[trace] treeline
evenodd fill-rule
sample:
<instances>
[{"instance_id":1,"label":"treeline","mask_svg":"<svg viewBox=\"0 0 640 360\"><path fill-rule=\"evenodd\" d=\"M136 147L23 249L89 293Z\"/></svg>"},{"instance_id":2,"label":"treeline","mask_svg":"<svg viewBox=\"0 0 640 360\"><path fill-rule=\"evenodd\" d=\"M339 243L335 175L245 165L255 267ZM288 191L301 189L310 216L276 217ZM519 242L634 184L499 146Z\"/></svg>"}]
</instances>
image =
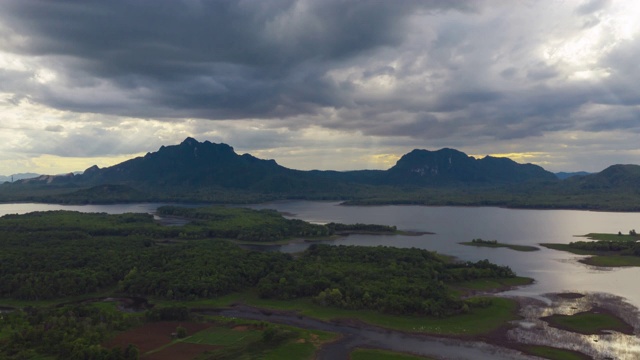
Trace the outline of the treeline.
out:
<instances>
[{"instance_id":1,"label":"treeline","mask_svg":"<svg viewBox=\"0 0 640 360\"><path fill-rule=\"evenodd\" d=\"M603 240L599 241L578 241L569 243L569 247L571 248L589 251L604 252L615 252L621 255L634 256L640 256L640 243L633 241L606 241Z\"/></svg>"},{"instance_id":2,"label":"treeline","mask_svg":"<svg viewBox=\"0 0 640 360\"><path fill-rule=\"evenodd\" d=\"M485 260L475 263L450 263L437 254L426 250L383 247L312 245L307 251L281 271L271 273L259 281L258 289L261 296L266 298L289 299L307 297L312 297L318 304L349 309L368 309L393 314L408 314L442 316L468 311L469 304L456 298L448 289L447 284L474 279L515 277L514 273L507 267L498 266Z\"/></svg>"},{"instance_id":3,"label":"treeline","mask_svg":"<svg viewBox=\"0 0 640 360\"><path fill-rule=\"evenodd\" d=\"M476 238L478 239L472 239L471 243L476 244L497 245L498 244L497 240L484 240L480 238Z\"/></svg>"},{"instance_id":4,"label":"treeline","mask_svg":"<svg viewBox=\"0 0 640 360\"><path fill-rule=\"evenodd\" d=\"M393 233L397 231L397 226L392 226L373 224L364 224L360 223L352 224L348 224L334 223L332 222L325 225L330 229L331 233L348 232L365 232L388 233Z\"/></svg>"},{"instance_id":5,"label":"treeline","mask_svg":"<svg viewBox=\"0 0 640 360\"><path fill-rule=\"evenodd\" d=\"M311 224L297 219L287 219L274 210L255 210L242 208L222 207L204 207L192 208L173 206L164 206L157 209L157 214L165 216L175 216L193 220L184 229L180 236L190 238L214 237L256 242L270 242L299 237L319 237L331 235L330 229L322 225Z\"/></svg>"},{"instance_id":6,"label":"treeline","mask_svg":"<svg viewBox=\"0 0 640 360\"><path fill-rule=\"evenodd\" d=\"M108 311L89 305L70 305L62 307L36 308L27 308L21 311L0 315L0 329L6 328L10 335L0 342L0 358L10 360L25 360L39 358L43 355L49 355L59 359L72 360L136 360L140 358L139 350L133 346L122 348L118 347L111 349L104 348L100 345L111 334L115 331L120 331L131 327L139 322L137 318L118 312Z\"/></svg>"}]
</instances>

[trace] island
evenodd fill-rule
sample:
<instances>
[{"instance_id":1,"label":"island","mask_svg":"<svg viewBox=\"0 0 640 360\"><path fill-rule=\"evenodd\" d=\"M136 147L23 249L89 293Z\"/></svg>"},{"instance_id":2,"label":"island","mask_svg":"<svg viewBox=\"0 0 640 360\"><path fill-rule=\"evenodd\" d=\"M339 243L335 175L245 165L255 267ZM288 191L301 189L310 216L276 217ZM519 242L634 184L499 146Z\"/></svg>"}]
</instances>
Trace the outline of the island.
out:
<instances>
[{"instance_id":1,"label":"island","mask_svg":"<svg viewBox=\"0 0 640 360\"><path fill-rule=\"evenodd\" d=\"M470 242L461 242L460 244L468 246L486 247L495 248L507 248L512 250L525 252L536 251L540 249L534 246L519 245L500 243L496 240L485 240L478 238L479 239L474 239Z\"/></svg>"},{"instance_id":2,"label":"island","mask_svg":"<svg viewBox=\"0 0 640 360\"><path fill-rule=\"evenodd\" d=\"M578 241L567 244L547 243L539 244L550 249L565 251L580 255L592 255L578 261L588 265L604 267L615 267L640 266L640 236L637 235L635 230L630 230L628 234L624 234L620 231L617 233L590 233L582 236L592 241Z\"/></svg>"}]
</instances>

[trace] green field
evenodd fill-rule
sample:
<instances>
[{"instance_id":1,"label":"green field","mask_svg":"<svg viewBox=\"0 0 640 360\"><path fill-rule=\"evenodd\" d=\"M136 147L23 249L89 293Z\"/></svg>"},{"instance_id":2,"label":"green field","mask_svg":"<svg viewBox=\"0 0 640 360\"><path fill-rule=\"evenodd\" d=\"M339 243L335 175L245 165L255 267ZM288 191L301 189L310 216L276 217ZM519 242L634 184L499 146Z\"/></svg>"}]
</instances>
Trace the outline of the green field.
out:
<instances>
[{"instance_id":1,"label":"green field","mask_svg":"<svg viewBox=\"0 0 640 360\"><path fill-rule=\"evenodd\" d=\"M590 233L579 237L584 237L592 240L603 241L635 241L640 240L640 236L636 235L623 234L601 233Z\"/></svg>"},{"instance_id":2,"label":"green field","mask_svg":"<svg viewBox=\"0 0 640 360\"><path fill-rule=\"evenodd\" d=\"M297 360L312 359L319 346L323 343L335 338L336 334L313 330L306 330L293 327L266 323L233 319L226 319L234 326L217 326L204 330L182 340L189 343L223 346L220 350L213 351L210 356L203 355L202 359L266 359L273 360L286 359ZM267 336L266 332L270 332L271 336Z\"/></svg>"},{"instance_id":3,"label":"green field","mask_svg":"<svg viewBox=\"0 0 640 360\"><path fill-rule=\"evenodd\" d=\"M604 267L621 267L640 266L640 257L636 256L617 256L614 255L610 256L595 256L579 261L588 265Z\"/></svg>"},{"instance_id":4,"label":"green field","mask_svg":"<svg viewBox=\"0 0 640 360\"><path fill-rule=\"evenodd\" d=\"M242 294L237 294L221 299L208 301L186 302L187 306L200 307L221 307L240 300L245 304L262 308L293 311L303 315L327 321L339 319L355 319L369 324L402 331L419 332L437 335L463 335L470 336L486 334L496 330L507 322L518 318L517 311L518 305L515 300L504 298L478 298L477 302L484 300L491 302L488 307L474 308L468 313L439 318L435 317L400 315L390 315L368 310L350 310L317 305L309 299L278 300L270 299L261 299L253 292L247 292Z\"/></svg>"},{"instance_id":5,"label":"green field","mask_svg":"<svg viewBox=\"0 0 640 360\"><path fill-rule=\"evenodd\" d=\"M240 343L256 341L260 339L262 334L262 330L249 329L242 331L238 331L231 328L215 326L197 333L183 340L183 341L191 343L202 344L226 346L236 345Z\"/></svg>"},{"instance_id":6,"label":"green field","mask_svg":"<svg viewBox=\"0 0 640 360\"><path fill-rule=\"evenodd\" d=\"M578 333L590 335L595 334L600 334L607 330L612 330L628 334L633 334L633 328L622 320L615 316L605 312L593 311L579 313L574 315L560 315L556 314L542 318L550 324L548 325L555 327Z\"/></svg>"},{"instance_id":7,"label":"green field","mask_svg":"<svg viewBox=\"0 0 640 360\"><path fill-rule=\"evenodd\" d=\"M545 346L535 345L527 345L522 347L522 350L529 354L552 360L588 360L592 358L588 356L574 351Z\"/></svg>"},{"instance_id":8,"label":"green field","mask_svg":"<svg viewBox=\"0 0 640 360\"><path fill-rule=\"evenodd\" d=\"M578 255L592 255L579 261L583 263L592 266L609 267L619 267L640 266L640 256L635 255L635 250L640 246L636 244L635 237L628 235L606 234L589 234L583 236L592 239L598 239L590 243L580 242L567 244L547 243L539 244L542 246L551 249L569 252ZM604 250L608 245L612 250Z\"/></svg>"}]
</instances>

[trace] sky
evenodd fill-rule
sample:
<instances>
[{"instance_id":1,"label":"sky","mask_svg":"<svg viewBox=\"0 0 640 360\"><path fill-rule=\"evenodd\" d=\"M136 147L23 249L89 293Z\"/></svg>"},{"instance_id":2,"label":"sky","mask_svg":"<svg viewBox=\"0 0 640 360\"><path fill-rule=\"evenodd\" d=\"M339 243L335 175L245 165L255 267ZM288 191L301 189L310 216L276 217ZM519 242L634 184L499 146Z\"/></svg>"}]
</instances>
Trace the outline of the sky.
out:
<instances>
[{"instance_id":1,"label":"sky","mask_svg":"<svg viewBox=\"0 0 640 360\"><path fill-rule=\"evenodd\" d=\"M474 156L506 156L522 163L535 163L551 171L600 171L612 164L640 162L640 1L420 0L251 0L219 1L199 0L1 0L0 5L0 175L28 172L54 174L83 170L93 165L110 166L189 138L229 144L239 153L249 153L294 169L385 169L394 165L398 158L414 149L454 148Z\"/></svg>"}]
</instances>

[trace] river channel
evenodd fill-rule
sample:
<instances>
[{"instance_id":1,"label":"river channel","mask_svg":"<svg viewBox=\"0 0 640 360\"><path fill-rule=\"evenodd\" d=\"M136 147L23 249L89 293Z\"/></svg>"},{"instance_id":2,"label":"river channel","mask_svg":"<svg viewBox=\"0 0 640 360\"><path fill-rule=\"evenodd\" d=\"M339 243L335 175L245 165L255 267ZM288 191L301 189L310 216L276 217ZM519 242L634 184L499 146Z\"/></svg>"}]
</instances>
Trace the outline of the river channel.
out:
<instances>
[{"instance_id":1,"label":"river channel","mask_svg":"<svg viewBox=\"0 0 640 360\"><path fill-rule=\"evenodd\" d=\"M269 208L285 213L290 217L316 223L338 222L343 223L367 223L393 225L402 230L434 233L429 235L409 236L373 235L354 235L326 242L333 245L386 246L422 248L454 256L462 260L475 261L485 259L501 265L508 265L519 275L535 278L535 284L500 294L532 300L524 309L524 317L528 316L510 336L520 341L553 344L559 341L573 341L573 345L565 347L588 352L596 359L640 359L640 341L637 336L603 335L596 338L581 336L573 340L562 334L557 338L533 339L542 332L548 334L555 332L536 322L534 314L556 313L589 305L567 306L551 294L567 292L587 294L592 304L616 303L615 309L625 309L623 316L638 329L639 320L637 310L640 306L640 290L637 285L640 278L640 268L596 268L577 262L582 256L543 248L534 252L519 252L504 248L481 248L465 246L458 244L476 238L514 244L536 246L540 243L565 243L578 240L575 236L593 232L614 233L640 229L640 214L565 210L520 210L489 207L365 206L342 206L334 202L285 201L249 206L258 209ZM153 213L161 204L127 204L71 206L40 204L0 204L0 215L62 209L86 212L102 212L111 213L140 212ZM364 336L347 337L352 341L395 350L403 346L410 348L415 341L424 344L425 337L401 339L395 333L380 337L374 328L374 333ZM291 252L303 251L310 243L299 242L286 245L259 247L259 250ZM486 357L466 355L459 357L445 350L446 358L498 358L493 349L480 350ZM445 346L447 342L438 341L439 346ZM505 353L506 358L513 358L511 353ZM484 349L476 344L473 349Z\"/></svg>"}]
</instances>

